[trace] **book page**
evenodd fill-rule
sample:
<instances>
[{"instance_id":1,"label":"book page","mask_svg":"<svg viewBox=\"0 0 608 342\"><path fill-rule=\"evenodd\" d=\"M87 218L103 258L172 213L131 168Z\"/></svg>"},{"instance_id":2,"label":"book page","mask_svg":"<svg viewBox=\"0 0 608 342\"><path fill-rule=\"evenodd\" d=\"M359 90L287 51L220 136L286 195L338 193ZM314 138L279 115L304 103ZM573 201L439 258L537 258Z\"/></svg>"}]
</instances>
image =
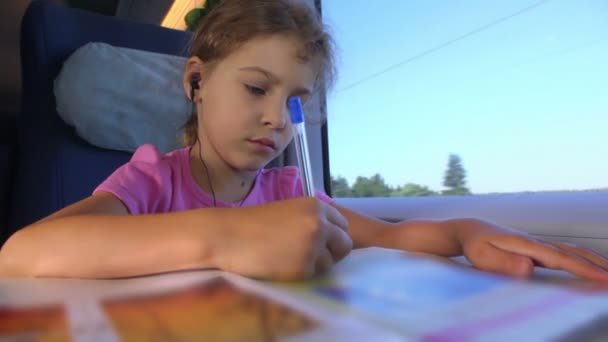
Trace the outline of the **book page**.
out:
<instances>
[{"instance_id":1,"label":"book page","mask_svg":"<svg viewBox=\"0 0 608 342\"><path fill-rule=\"evenodd\" d=\"M0 293L7 295L0 300L0 340L55 341L143 341L147 340L188 341L316 341L328 338L332 340L366 341L379 337L388 341L401 341L397 334L345 316L334 316L328 310L313 306L288 294L258 282L217 271L199 271L195 272L179 272L148 277L113 280L4 279L0 281Z\"/></svg>"},{"instance_id":2,"label":"book page","mask_svg":"<svg viewBox=\"0 0 608 342\"><path fill-rule=\"evenodd\" d=\"M284 286L310 300L319 300L319 304L355 311L377 323L413 339L434 340L454 339L459 340L484 340L493 341L520 338L535 340L546 340L574 333L587 326L592 327L598 319L605 322L608 311L608 290L606 286L583 281L562 272L552 271L539 271L530 282L474 270L461 260L454 261L377 248L353 251L345 261L337 265L331 274L324 278L304 284Z\"/></svg>"}]
</instances>

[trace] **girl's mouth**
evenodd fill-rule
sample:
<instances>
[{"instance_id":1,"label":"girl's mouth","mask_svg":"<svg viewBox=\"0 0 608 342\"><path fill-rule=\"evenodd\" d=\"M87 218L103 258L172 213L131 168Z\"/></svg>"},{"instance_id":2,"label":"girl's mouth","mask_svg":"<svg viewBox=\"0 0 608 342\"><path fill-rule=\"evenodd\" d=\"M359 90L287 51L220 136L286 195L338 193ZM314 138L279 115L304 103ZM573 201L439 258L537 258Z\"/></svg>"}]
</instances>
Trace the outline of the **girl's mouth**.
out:
<instances>
[{"instance_id":1,"label":"girl's mouth","mask_svg":"<svg viewBox=\"0 0 608 342\"><path fill-rule=\"evenodd\" d=\"M269 138L261 138L257 139L251 139L247 141L253 144L256 148L271 152L277 151L276 150L276 145L275 141Z\"/></svg>"},{"instance_id":2,"label":"girl's mouth","mask_svg":"<svg viewBox=\"0 0 608 342\"><path fill-rule=\"evenodd\" d=\"M275 150L277 149L277 144L272 139L268 138L258 138L260 139L255 139L249 140L253 143L259 144L262 145L267 146Z\"/></svg>"}]
</instances>

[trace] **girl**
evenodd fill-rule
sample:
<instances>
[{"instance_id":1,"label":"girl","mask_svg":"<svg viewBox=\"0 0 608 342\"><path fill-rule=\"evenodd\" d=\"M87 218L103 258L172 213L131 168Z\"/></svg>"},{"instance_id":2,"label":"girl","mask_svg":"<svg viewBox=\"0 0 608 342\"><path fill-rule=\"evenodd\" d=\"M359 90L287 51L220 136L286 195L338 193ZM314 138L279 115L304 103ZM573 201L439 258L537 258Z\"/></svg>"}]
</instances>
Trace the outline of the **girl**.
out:
<instances>
[{"instance_id":1,"label":"girl","mask_svg":"<svg viewBox=\"0 0 608 342\"><path fill-rule=\"evenodd\" d=\"M329 269L353 248L375 246L447 256L464 255L479 269L522 277L529 277L535 265L561 269L592 280L608 281L608 260L594 252L565 244L544 242L478 219L454 219L442 221L409 220L393 224L370 218L337 205L321 192L314 198L304 198L297 169L292 167L264 169L266 164L283 152L292 138L292 129L287 111L287 99L297 95L304 103L312 93L331 84L333 69L330 39L316 14L287 0L224 0L209 13L195 35L183 76L184 89L196 110L185 130L185 148L162 155L151 145L140 146L129 162L116 171L94 191L93 195L15 233L5 244L0 253L0 274L7 276L102 278L124 277L195 268L217 268L251 277L278 280L302 279Z\"/></svg>"}]
</instances>

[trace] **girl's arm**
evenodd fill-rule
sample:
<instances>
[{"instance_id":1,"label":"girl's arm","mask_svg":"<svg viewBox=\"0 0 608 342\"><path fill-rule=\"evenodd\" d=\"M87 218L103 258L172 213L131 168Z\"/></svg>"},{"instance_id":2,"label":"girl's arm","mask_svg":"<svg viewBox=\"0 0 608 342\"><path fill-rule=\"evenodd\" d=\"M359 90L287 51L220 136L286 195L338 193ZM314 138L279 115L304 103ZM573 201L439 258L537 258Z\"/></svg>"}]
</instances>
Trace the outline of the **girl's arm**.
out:
<instances>
[{"instance_id":1,"label":"girl's arm","mask_svg":"<svg viewBox=\"0 0 608 342\"><path fill-rule=\"evenodd\" d=\"M453 229L444 229L448 222L444 221L422 220L409 220L397 223L392 223L358 213L346 208L333 204L349 221L349 233L353 241L353 248L379 247L404 250L414 252L432 254L447 257L462 255L462 249L455 237ZM395 241L396 232L400 232L400 238Z\"/></svg>"},{"instance_id":2,"label":"girl's arm","mask_svg":"<svg viewBox=\"0 0 608 342\"><path fill-rule=\"evenodd\" d=\"M350 252L353 243L346 232L347 220L333 207L317 199L303 198L235 209L229 208L208 208L163 214L129 215L121 201L110 193L99 193L72 205L40 221L20 230L10 237L0 251L0 276L32 276L86 278L113 278L135 276L187 269L218 268L248 276L268 279L289 280L308 277L319 271L325 270Z\"/></svg>"},{"instance_id":3,"label":"girl's arm","mask_svg":"<svg viewBox=\"0 0 608 342\"><path fill-rule=\"evenodd\" d=\"M406 220L399 223L390 223L363 215L342 207L334 205L349 221L349 231L355 248L373 246L439 255L446 257L465 255L472 265L480 269L520 277L530 277L534 265L564 270L583 278L608 282L608 259L593 251L563 243L548 242L535 239L523 233L504 228L483 220L473 219L425 220Z\"/></svg>"},{"instance_id":4,"label":"girl's arm","mask_svg":"<svg viewBox=\"0 0 608 342\"><path fill-rule=\"evenodd\" d=\"M203 210L164 214L131 216L118 198L108 193L99 193L65 208L48 217L20 230L10 237L0 251L0 276L38 276L61 277L104 278L122 277L192 268L217 267L214 257L217 238L212 229L199 229L203 226L216 225L218 210Z\"/></svg>"}]
</instances>

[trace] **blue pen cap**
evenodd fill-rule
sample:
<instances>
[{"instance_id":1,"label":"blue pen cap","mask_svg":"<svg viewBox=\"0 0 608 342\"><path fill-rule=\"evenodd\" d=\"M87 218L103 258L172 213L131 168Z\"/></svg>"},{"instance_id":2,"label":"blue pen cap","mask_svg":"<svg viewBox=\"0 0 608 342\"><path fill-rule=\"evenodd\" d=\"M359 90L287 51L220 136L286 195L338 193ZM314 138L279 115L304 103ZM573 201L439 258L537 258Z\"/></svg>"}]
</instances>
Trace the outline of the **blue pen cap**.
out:
<instances>
[{"instance_id":1,"label":"blue pen cap","mask_svg":"<svg viewBox=\"0 0 608 342\"><path fill-rule=\"evenodd\" d=\"M288 100L288 105L290 112L291 122L294 124L302 123L304 120L302 105L300 97L294 96L296 97L290 97Z\"/></svg>"}]
</instances>

